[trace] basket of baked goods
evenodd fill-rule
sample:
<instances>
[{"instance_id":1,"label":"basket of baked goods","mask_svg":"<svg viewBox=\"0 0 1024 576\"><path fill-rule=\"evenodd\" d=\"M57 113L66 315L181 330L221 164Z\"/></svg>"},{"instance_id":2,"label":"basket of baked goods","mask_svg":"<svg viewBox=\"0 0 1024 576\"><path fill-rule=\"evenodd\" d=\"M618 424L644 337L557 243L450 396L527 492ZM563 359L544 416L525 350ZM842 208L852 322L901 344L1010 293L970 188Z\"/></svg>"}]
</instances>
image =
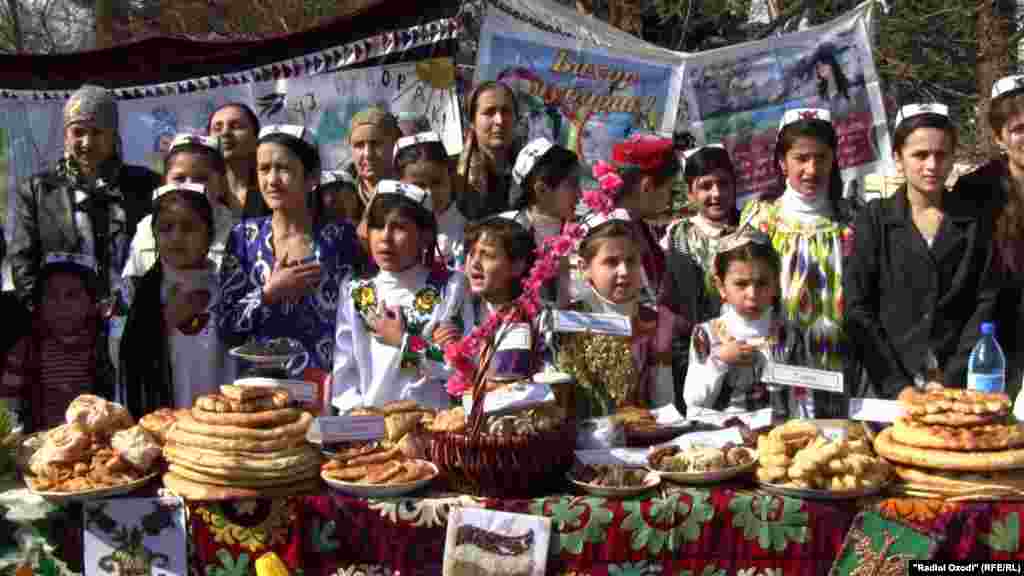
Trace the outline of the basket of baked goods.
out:
<instances>
[{"instance_id":1,"label":"basket of baked goods","mask_svg":"<svg viewBox=\"0 0 1024 576\"><path fill-rule=\"evenodd\" d=\"M577 462L567 477L571 484L585 492L597 496L609 498L625 498L644 494L660 485L661 479L658 473L640 468L631 467L618 464L585 464Z\"/></svg>"},{"instance_id":2,"label":"basket of baked goods","mask_svg":"<svg viewBox=\"0 0 1024 576\"><path fill-rule=\"evenodd\" d=\"M185 499L208 500L280 497L311 492L319 487L320 453L306 442L307 431L313 419L311 414L296 407L288 390L269 386L254 387L227 385L220 387L220 393L198 396L189 412L179 413L165 434L164 455L170 466L163 478L164 486Z\"/></svg>"},{"instance_id":3,"label":"basket of baked goods","mask_svg":"<svg viewBox=\"0 0 1024 576\"><path fill-rule=\"evenodd\" d=\"M810 499L838 499L857 498L879 492L888 485L892 472L890 464L873 453L870 442L861 423L842 420L791 420L758 437L758 465L756 476L762 489L774 493Z\"/></svg>"},{"instance_id":4,"label":"basket of baked goods","mask_svg":"<svg viewBox=\"0 0 1024 576\"><path fill-rule=\"evenodd\" d=\"M710 484L728 480L753 470L757 462L757 453L749 447L727 444L721 447L694 445L685 447L676 445L666 446L654 449L648 457L648 463L651 469L657 472L663 479L682 484Z\"/></svg>"},{"instance_id":5,"label":"basket of baked goods","mask_svg":"<svg viewBox=\"0 0 1024 576\"><path fill-rule=\"evenodd\" d=\"M1019 499L1024 497L1024 425L1010 422L1012 403L1006 394L947 388L937 388L924 391L906 390L899 399L904 414L875 436L874 445L876 452L890 462L899 482L893 487L908 495L964 500Z\"/></svg>"},{"instance_id":6,"label":"basket of baked goods","mask_svg":"<svg viewBox=\"0 0 1024 576\"><path fill-rule=\"evenodd\" d=\"M135 423L128 411L122 405L91 395L81 395L69 404L65 416L66 423L45 432L34 434L23 441L19 456L28 468L23 470L26 483L30 491L51 501L82 501L128 493L140 488L158 475L157 463L162 451L151 434Z\"/></svg>"},{"instance_id":7,"label":"basket of baked goods","mask_svg":"<svg viewBox=\"0 0 1024 576\"><path fill-rule=\"evenodd\" d=\"M408 494L426 486L439 474L438 468L428 461L410 456L398 445L388 446L381 442L360 442L338 447L333 457L321 466L321 477L331 488L353 496L373 498L392 497Z\"/></svg>"}]
</instances>

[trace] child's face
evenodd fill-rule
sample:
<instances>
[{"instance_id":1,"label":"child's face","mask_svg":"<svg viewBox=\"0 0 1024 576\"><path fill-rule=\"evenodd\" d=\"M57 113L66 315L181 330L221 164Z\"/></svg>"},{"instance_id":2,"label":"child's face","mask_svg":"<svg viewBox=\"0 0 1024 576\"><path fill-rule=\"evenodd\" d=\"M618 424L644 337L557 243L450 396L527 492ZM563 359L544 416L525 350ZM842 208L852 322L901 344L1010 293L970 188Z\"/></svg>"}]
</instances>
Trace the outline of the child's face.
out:
<instances>
[{"instance_id":1,"label":"child's face","mask_svg":"<svg viewBox=\"0 0 1024 576\"><path fill-rule=\"evenodd\" d=\"M422 232L414 221L395 210L387 218L382 228L369 227L368 233L371 255L378 266L382 270L392 272L401 272L418 262L423 250L422 246L429 239L427 234Z\"/></svg>"},{"instance_id":2,"label":"child's face","mask_svg":"<svg viewBox=\"0 0 1024 576\"><path fill-rule=\"evenodd\" d=\"M613 237L599 240L599 246L593 258L585 264L585 275L600 295L613 303L622 304L634 300L638 295L642 287L642 267L639 248L632 238L624 237Z\"/></svg>"},{"instance_id":3,"label":"child's face","mask_svg":"<svg viewBox=\"0 0 1024 576\"><path fill-rule=\"evenodd\" d=\"M417 186L431 193L431 201L436 214L440 214L447 210L451 201L451 178L448 163L420 161L404 166L401 176L401 182Z\"/></svg>"},{"instance_id":4,"label":"child's face","mask_svg":"<svg viewBox=\"0 0 1024 576\"><path fill-rule=\"evenodd\" d=\"M156 246L161 259L167 264L178 269L190 269L201 268L205 264L210 242L210 234L206 223L198 213L181 202L166 203L160 211L156 226Z\"/></svg>"},{"instance_id":5,"label":"child's face","mask_svg":"<svg viewBox=\"0 0 1024 576\"><path fill-rule=\"evenodd\" d=\"M548 190L542 183L537 195L537 200L542 212L551 216L557 217L563 220L573 220L575 216L575 209L580 196L579 173L575 171L564 179L552 190Z\"/></svg>"},{"instance_id":6,"label":"child's face","mask_svg":"<svg viewBox=\"0 0 1024 576\"><path fill-rule=\"evenodd\" d=\"M820 193L827 194L830 184L832 167L834 154L832 149L825 143L815 138L809 137L799 137L785 154L780 164L780 168L790 186L803 197L809 200L814 198Z\"/></svg>"},{"instance_id":7,"label":"child's face","mask_svg":"<svg viewBox=\"0 0 1024 576\"><path fill-rule=\"evenodd\" d=\"M735 189L732 176L723 170L716 170L707 174L694 179L689 191L691 199L702 205L702 213L705 218L713 222L719 222L726 221L735 210Z\"/></svg>"},{"instance_id":8,"label":"child's face","mask_svg":"<svg viewBox=\"0 0 1024 576\"><path fill-rule=\"evenodd\" d=\"M511 259L503 244L484 232L472 247L467 258L465 271L468 278L471 293L478 296L491 303L502 303L511 299L514 284L519 281L524 272L524 261Z\"/></svg>"},{"instance_id":9,"label":"child's face","mask_svg":"<svg viewBox=\"0 0 1024 576\"><path fill-rule=\"evenodd\" d=\"M227 187L225 174L214 170L213 164L207 156L201 154L187 153L177 153L171 159L171 163L166 168L164 183L183 183L187 182L204 185L206 189L207 196L212 204L216 202L222 202Z\"/></svg>"},{"instance_id":10,"label":"child's face","mask_svg":"<svg viewBox=\"0 0 1024 576\"><path fill-rule=\"evenodd\" d=\"M748 320L757 320L775 302L778 291L778 274L769 263L759 260L752 261L733 261L729 265L724 278L716 277L716 284L723 301L731 305L740 316Z\"/></svg>"},{"instance_id":11,"label":"child's face","mask_svg":"<svg viewBox=\"0 0 1024 576\"><path fill-rule=\"evenodd\" d=\"M284 145L272 142L265 142L257 147L257 174L260 191L268 207L273 211L296 209L305 205L309 185L303 164L299 157Z\"/></svg>"},{"instance_id":12,"label":"child's face","mask_svg":"<svg viewBox=\"0 0 1024 576\"><path fill-rule=\"evenodd\" d=\"M897 168L905 175L909 188L928 196L942 193L948 176L953 167L954 158L953 143L946 131L938 128L922 127L909 134L901 147L896 154Z\"/></svg>"},{"instance_id":13,"label":"child's face","mask_svg":"<svg viewBox=\"0 0 1024 576\"><path fill-rule=\"evenodd\" d=\"M394 136L387 131L375 125L365 124L360 124L351 132L350 143L352 159L356 167L359 178L370 183L375 183L390 176L395 142Z\"/></svg>"},{"instance_id":14,"label":"child's face","mask_svg":"<svg viewBox=\"0 0 1024 576\"><path fill-rule=\"evenodd\" d=\"M44 321L51 332L57 335L66 335L75 333L81 330L95 309L95 303L91 301L89 294L84 285L81 277L73 273L65 272L55 272L49 276L44 291L41 306Z\"/></svg>"},{"instance_id":15,"label":"child's face","mask_svg":"<svg viewBox=\"0 0 1024 576\"><path fill-rule=\"evenodd\" d=\"M639 182L629 191L625 195L621 201L621 207L628 211L632 216L639 218L647 218L655 216L667 210L670 204L674 182L672 178L667 178L663 183L657 184L653 176L647 175L640 178Z\"/></svg>"}]
</instances>

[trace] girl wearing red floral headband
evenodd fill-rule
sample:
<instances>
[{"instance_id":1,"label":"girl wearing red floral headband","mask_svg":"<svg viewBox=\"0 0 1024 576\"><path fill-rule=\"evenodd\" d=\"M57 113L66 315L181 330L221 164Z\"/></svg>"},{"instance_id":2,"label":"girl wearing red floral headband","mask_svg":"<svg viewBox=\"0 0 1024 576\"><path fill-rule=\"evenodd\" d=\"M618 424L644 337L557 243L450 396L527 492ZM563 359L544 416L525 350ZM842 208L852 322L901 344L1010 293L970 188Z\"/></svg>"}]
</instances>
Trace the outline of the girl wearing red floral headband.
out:
<instances>
[{"instance_id":1,"label":"girl wearing red floral headband","mask_svg":"<svg viewBox=\"0 0 1024 576\"><path fill-rule=\"evenodd\" d=\"M750 225L768 235L781 259L780 285L783 313L786 319L797 324L805 335L807 367L842 372L845 366L844 304L842 279L844 254L852 244L852 229L842 207L842 185L836 152L838 141L827 109L793 109L785 112L781 121L775 151L775 159L780 171L780 186L785 192L775 201L748 201L740 217L741 226ZM806 418L825 418L842 416L847 409L841 395L813 391L813 402L803 402L802 397L812 395L809 390L797 388L794 392L800 406L807 409L807 413L794 415Z\"/></svg>"}]
</instances>

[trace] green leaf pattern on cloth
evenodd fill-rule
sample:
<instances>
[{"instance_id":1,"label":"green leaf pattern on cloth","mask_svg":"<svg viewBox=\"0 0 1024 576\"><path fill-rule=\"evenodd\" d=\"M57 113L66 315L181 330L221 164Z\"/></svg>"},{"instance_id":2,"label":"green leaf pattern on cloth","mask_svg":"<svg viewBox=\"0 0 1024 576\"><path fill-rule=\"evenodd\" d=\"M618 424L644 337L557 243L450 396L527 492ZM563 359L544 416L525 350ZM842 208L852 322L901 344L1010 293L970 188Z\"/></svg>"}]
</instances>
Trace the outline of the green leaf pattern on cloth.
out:
<instances>
[{"instance_id":1,"label":"green leaf pattern on cloth","mask_svg":"<svg viewBox=\"0 0 1024 576\"><path fill-rule=\"evenodd\" d=\"M704 567L702 571L698 574L696 576L728 576L726 571L714 564L709 564ZM695 576L694 571L688 570L683 570L675 576Z\"/></svg>"},{"instance_id":2,"label":"green leaf pattern on cloth","mask_svg":"<svg viewBox=\"0 0 1024 576\"><path fill-rule=\"evenodd\" d=\"M1012 512L1006 516L1004 521L993 520L991 533L981 535L982 541L994 550L1003 552L1016 553L1019 549L1019 517L1017 512Z\"/></svg>"},{"instance_id":3,"label":"green leaf pattern on cloth","mask_svg":"<svg viewBox=\"0 0 1024 576\"><path fill-rule=\"evenodd\" d=\"M236 560L231 555L228 551L223 548L217 551L217 557L220 561L220 566L210 565L206 566L206 576L249 576L249 565L250 559L247 553L241 553Z\"/></svg>"},{"instance_id":4,"label":"green leaf pattern on cloth","mask_svg":"<svg viewBox=\"0 0 1024 576\"><path fill-rule=\"evenodd\" d=\"M330 520L323 524L319 518L314 518L312 522L311 531L311 543L313 548L317 553L330 552L336 551L339 547L339 541L333 537L336 532L336 525L334 521Z\"/></svg>"},{"instance_id":5,"label":"green leaf pattern on cloth","mask_svg":"<svg viewBox=\"0 0 1024 576\"><path fill-rule=\"evenodd\" d=\"M550 517L556 531L557 551L567 551L575 555L581 554L586 543L598 544L605 541L607 530L614 517L614 513L606 507L604 498L562 496L535 500L529 504L530 514Z\"/></svg>"},{"instance_id":6,"label":"green leaf pattern on cloth","mask_svg":"<svg viewBox=\"0 0 1024 576\"><path fill-rule=\"evenodd\" d=\"M656 555L665 550L674 551L678 549L682 542L694 542L699 540L703 526L714 517L714 507L708 503L710 496L708 492L694 489L688 489L660 498L651 499L646 515L643 510L644 500L628 500L622 502L623 509L628 513L622 524L623 529L631 532L631 548L636 551L647 549L648 553ZM690 496L690 502L686 502L683 498L684 494Z\"/></svg>"},{"instance_id":7,"label":"green leaf pattern on cloth","mask_svg":"<svg viewBox=\"0 0 1024 576\"><path fill-rule=\"evenodd\" d=\"M783 552L790 542L807 543L811 537L808 527L808 514L801 511L802 503L799 499L763 494L736 494L729 504L729 508L733 516L733 525L744 528L744 539L749 540L757 538L759 546L766 550L773 549L778 552Z\"/></svg>"},{"instance_id":8,"label":"green leaf pattern on cloth","mask_svg":"<svg viewBox=\"0 0 1024 576\"><path fill-rule=\"evenodd\" d=\"M663 567L659 564L646 561L639 561L641 562L614 564L608 566L608 576L650 576L661 575Z\"/></svg>"}]
</instances>

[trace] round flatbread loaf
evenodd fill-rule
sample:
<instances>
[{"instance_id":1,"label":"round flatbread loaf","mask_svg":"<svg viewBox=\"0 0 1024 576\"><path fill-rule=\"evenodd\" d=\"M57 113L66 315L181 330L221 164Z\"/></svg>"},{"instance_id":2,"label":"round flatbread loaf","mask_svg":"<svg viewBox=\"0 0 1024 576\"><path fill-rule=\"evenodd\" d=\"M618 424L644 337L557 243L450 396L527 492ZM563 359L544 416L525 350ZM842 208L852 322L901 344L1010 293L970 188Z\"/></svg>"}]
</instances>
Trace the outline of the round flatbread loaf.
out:
<instances>
[{"instance_id":1,"label":"round flatbread loaf","mask_svg":"<svg viewBox=\"0 0 1024 576\"><path fill-rule=\"evenodd\" d=\"M307 412L302 412L297 421L271 428L255 428L239 426L210 424L198 421L190 415L181 418L177 424L180 429L195 434L200 434L232 439L240 438L258 440L271 440L283 437L292 437L299 436L304 437L313 419L312 415Z\"/></svg>"},{"instance_id":2,"label":"round flatbread loaf","mask_svg":"<svg viewBox=\"0 0 1024 576\"><path fill-rule=\"evenodd\" d=\"M1011 409L1012 403L1006 394L996 393L987 393L970 390L951 388L943 388L903 396L900 400L907 414L913 416L951 412L966 414L984 415L1005 414Z\"/></svg>"},{"instance_id":3,"label":"round flatbread loaf","mask_svg":"<svg viewBox=\"0 0 1024 576\"><path fill-rule=\"evenodd\" d=\"M877 454L891 461L927 469L970 471L986 472L1024 468L1024 449L1015 449L993 452L984 452L972 453L930 449L909 446L896 442L892 437L893 428L889 427L877 434L874 441L874 447Z\"/></svg>"},{"instance_id":4,"label":"round flatbread loaf","mask_svg":"<svg viewBox=\"0 0 1024 576\"><path fill-rule=\"evenodd\" d=\"M175 423L167 434L167 442L181 445L209 449L224 452L272 452L303 445L306 441L303 436L287 436L274 439L260 440L241 438L232 439L188 432L182 429Z\"/></svg>"},{"instance_id":5,"label":"round flatbread loaf","mask_svg":"<svg viewBox=\"0 0 1024 576\"><path fill-rule=\"evenodd\" d=\"M892 427L892 437L894 441L909 446L959 451L1000 450L1024 445L1024 427L1017 425L1010 426L997 424L973 427L955 427L921 424L905 418L897 418Z\"/></svg>"},{"instance_id":6,"label":"round flatbread loaf","mask_svg":"<svg viewBox=\"0 0 1024 576\"><path fill-rule=\"evenodd\" d=\"M259 412L285 408L291 405L292 401L290 395L287 391L279 389L274 391L271 395L243 400L236 400L220 394L209 394L200 396L196 398L193 411L201 411L213 413L244 413Z\"/></svg>"},{"instance_id":7,"label":"round flatbread loaf","mask_svg":"<svg viewBox=\"0 0 1024 576\"><path fill-rule=\"evenodd\" d=\"M208 412L194 408L191 412L193 419L202 423L218 426L235 426L244 428L263 429L273 428L299 421L303 411L296 408L285 408L247 413L222 413Z\"/></svg>"},{"instance_id":8,"label":"round flatbread loaf","mask_svg":"<svg viewBox=\"0 0 1024 576\"><path fill-rule=\"evenodd\" d=\"M904 466L894 465L892 468L897 476L906 483L920 485L927 485L950 490L967 492L982 489L991 488L1024 489L1024 471L1015 471L980 473L968 473L952 471L936 471Z\"/></svg>"},{"instance_id":9,"label":"round flatbread loaf","mask_svg":"<svg viewBox=\"0 0 1024 576\"><path fill-rule=\"evenodd\" d=\"M319 466L291 471L286 474L267 477L260 477L250 474L242 474L238 473L232 474L211 473L210 469L201 469L177 463L171 463L168 467L169 471L187 479L208 484L223 486L233 486L251 488L267 487L284 485L318 477L319 473Z\"/></svg>"},{"instance_id":10,"label":"round flatbread loaf","mask_svg":"<svg viewBox=\"0 0 1024 576\"><path fill-rule=\"evenodd\" d=\"M264 398L272 396L277 392L285 390L283 388L272 386L243 386L232 384L220 385L220 391L221 395L231 400L244 402L260 398Z\"/></svg>"},{"instance_id":11,"label":"round flatbread loaf","mask_svg":"<svg viewBox=\"0 0 1024 576\"><path fill-rule=\"evenodd\" d=\"M989 414L968 414L956 412L945 412L934 414L919 414L915 416L909 417L914 422L927 425L935 425L957 427L969 427L1005 424L1008 412Z\"/></svg>"},{"instance_id":12,"label":"round flatbread loaf","mask_svg":"<svg viewBox=\"0 0 1024 576\"><path fill-rule=\"evenodd\" d=\"M285 485L264 487L249 488L238 486L219 486L192 480L170 472L163 475L164 486L182 498L194 500L231 500L261 498L275 498L312 493L316 492L320 486L319 478L308 479Z\"/></svg>"},{"instance_id":13,"label":"round flatbread loaf","mask_svg":"<svg viewBox=\"0 0 1024 576\"><path fill-rule=\"evenodd\" d=\"M316 451L308 447L286 455L281 455L271 458L263 458L253 459L230 454L217 454L212 451L205 451L201 455L186 447L181 447L171 444L164 447L165 458L176 463L185 463L206 468L212 468L216 467L231 470L260 473L264 472L275 473L308 466L312 463L320 464L320 456Z\"/></svg>"}]
</instances>

